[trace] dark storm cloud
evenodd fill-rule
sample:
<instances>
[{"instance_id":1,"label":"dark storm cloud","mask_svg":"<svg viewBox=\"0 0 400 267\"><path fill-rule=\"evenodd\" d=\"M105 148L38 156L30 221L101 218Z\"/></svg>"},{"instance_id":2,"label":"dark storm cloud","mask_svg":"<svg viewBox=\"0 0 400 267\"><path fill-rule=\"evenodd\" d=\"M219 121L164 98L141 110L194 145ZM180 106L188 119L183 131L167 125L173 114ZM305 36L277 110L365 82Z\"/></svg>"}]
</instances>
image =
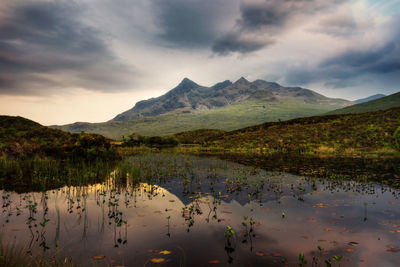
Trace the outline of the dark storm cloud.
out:
<instances>
[{"instance_id":1,"label":"dark storm cloud","mask_svg":"<svg viewBox=\"0 0 400 267\"><path fill-rule=\"evenodd\" d=\"M236 22L236 30L217 39L213 46L213 51L219 54L225 55L231 52L247 53L256 51L275 43L271 38L277 38L279 34L291 28L299 25L307 18L302 18L299 22L298 17L301 15L311 15L316 12L325 11L344 1L342 0L335 0L331 1L319 0L273 0L257 1L250 0L241 2L240 9L240 17ZM260 37L257 42L252 42L250 39L243 37L250 32Z\"/></svg>"},{"instance_id":2,"label":"dark storm cloud","mask_svg":"<svg viewBox=\"0 0 400 267\"><path fill-rule=\"evenodd\" d=\"M224 55L228 54L232 52L238 52L243 54L253 52L261 49L266 46L274 43L271 39L268 43L266 40L256 40L255 38L242 36L232 33L234 34L228 34L217 40L215 42L212 48L213 52L218 53L216 54Z\"/></svg>"},{"instance_id":3,"label":"dark storm cloud","mask_svg":"<svg viewBox=\"0 0 400 267\"><path fill-rule=\"evenodd\" d=\"M264 27L272 28L285 26L289 22L296 16L302 14L310 14L327 9L343 1L341 0L333 0L329 1L323 0L266 0L264 1L255 1L257 2L250 1L248 2L244 1L241 6L241 15L240 24L244 27L250 29L258 29Z\"/></svg>"},{"instance_id":4,"label":"dark storm cloud","mask_svg":"<svg viewBox=\"0 0 400 267\"><path fill-rule=\"evenodd\" d=\"M381 40L383 45L366 49L360 48L354 48L320 62L317 67L311 67L303 66L300 68L294 68L289 70L286 76L286 80L291 83L306 84L315 81L325 81L326 85L339 88L351 85L355 85L357 81L361 81L360 77L364 77L368 76L372 78L382 80L386 77L392 81L385 81L392 84L400 81L400 33L396 31L396 27L400 22L400 18L394 18L383 28L392 29L387 40Z\"/></svg>"},{"instance_id":5,"label":"dark storm cloud","mask_svg":"<svg viewBox=\"0 0 400 267\"><path fill-rule=\"evenodd\" d=\"M133 75L126 67L119 63L108 47L107 43L100 38L100 33L93 29L83 24L78 20L78 16L82 14L82 7L70 2L56 1L58 2L34 2L9 6L7 13L2 15L0 22L0 94L32 94L49 93L45 90L61 88L76 87L102 91L118 90L129 87L129 76Z\"/></svg>"},{"instance_id":6,"label":"dark storm cloud","mask_svg":"<svg viewBox=\"0 0 400 267\"><path fill-rule=\"evenodd\" d=\"M296 27L301 22L293 23L301 15L312 15L316 12L328 10L344 0L244 0L239 2L231 0L151 0L155 21L161 32L158 36L163 45L179 49L210 48L217 54L225 55L231 52L248 53L256 51L268 46L272 43L271 38L277 36L291 27ZM256 33L252 36L258 36L257 41L251 41L247 33Z\"/></svg>"},{"instance_id":7,"label":"dark storm cloud","mask_svg":"<svg viewBox=\"0 0 400 267\"><path fill-rule=\"evenodd\" d=\"M232 14L235 1L229 0L152 0L152 4L154 11L154 18L161 31L158 37L163 41L165 45L181 48L192 48L207 47L211 45L213 41L222 31L224 19L228 19Z\"/></svg>"},{"instance_id":8,"label":"dark storm cloud","mask_svg":"<svg viewBox=\"0 0 400 267\"><path fill-rule=\"evenodd\" d=\"M241 18L239 22L242 26L250 30L254 29L258 29L266 26L279 27L283 26L288 19L294 14L299 11L298 8L293 9L285 8L285 5L293 1L283 1L267 0L269 1L254 3L248 3L244 2L241 6Z\"/></svg>"}]
</instances>

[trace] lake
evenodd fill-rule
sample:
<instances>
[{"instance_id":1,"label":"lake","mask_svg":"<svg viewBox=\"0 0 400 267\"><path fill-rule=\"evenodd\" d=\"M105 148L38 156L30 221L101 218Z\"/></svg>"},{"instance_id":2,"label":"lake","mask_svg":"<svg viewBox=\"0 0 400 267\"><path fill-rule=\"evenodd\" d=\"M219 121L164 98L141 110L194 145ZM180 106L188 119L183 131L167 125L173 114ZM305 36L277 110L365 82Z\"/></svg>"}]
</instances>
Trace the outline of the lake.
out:
<instances>
[{"instance_id":1,"label":"lake","mask_svg":"<svg viewBox=\"0 0 400 267\"><path fill-rule=\"evenodd\" d=\"M295 175L286 172L268 171L255 167L216 158L169 154L148 154L126 158L97 183L65 186L44 191L19 193L2 190L2 211L0 217L2 243L27 255L55 258L65 263L72 263L84 266L297 266L379 266L397 266L400 259L400 190L378 183Z\"/></svg>"}]
</instances>

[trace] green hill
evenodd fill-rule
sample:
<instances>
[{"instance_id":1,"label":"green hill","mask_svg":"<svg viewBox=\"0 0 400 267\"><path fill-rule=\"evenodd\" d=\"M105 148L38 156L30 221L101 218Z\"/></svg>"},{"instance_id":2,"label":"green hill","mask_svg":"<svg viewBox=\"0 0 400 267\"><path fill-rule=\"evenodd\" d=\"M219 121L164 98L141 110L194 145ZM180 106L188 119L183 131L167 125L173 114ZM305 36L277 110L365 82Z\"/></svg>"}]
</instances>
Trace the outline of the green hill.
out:
<instances>
[{"instance_id":1,"label":"green hill","mask_svg":"<svg viewBox=\"0 0 400 267\"><path fill-rule=\"evenodd\" d=\"M112 121L101 123L89 123L79 122L72 124L52 127L71 132L84 132L97 133L111 138L120 139L134 133L142 135L167 135L189 130L204 129L232 130L269 121L285 120L300 117L322 114L335 109L350 105L352 102L346 100L329 98L307 89L296 87L284 87L278 84L259 80L250 82L243 78L235 82L225 81L210 87L201 86L185 78L179 85L162 96L138 102L133 108L116 116Z\"/></svg>"},{"instance_id":2,"label":"green hill","mask_svg":"<svg viewBox=\"0 0 400 267\"><path fill-rule=\"evenodd\" d=\"M400 108L394 108L389 110L357 114L335 115L329 115L295 119L281 122L270 122L229 132L213 133L197 131L199 132L177 133L176 137L179 141L187 143L200 143L203 147L214 148L219 148L240 151L256 150L260 152L271 153L283 153L338 154L342 155L346 154L377 153L394 153L397 146L394 134L400 125Z\"/></svg>"},{"instance_id":3,"label":"green hill","mask_svg":"<svg viewBox=\"0 0 400 267\"><path fill-rule=\"evenodd\" d=\"M83 157L87 159L104 156L115 156L110 147L110 141L104 137L96 134L72 134L56 129L52 129L41 125L33 121L20 117L4 116L0 116L0 156L9 156L18 158L31 156L65 158Z\"/></svg>"},{"instance_id":4,"label":"green hill","mask_svg":"<svg viewBox=\"0 0 400 267\"><path fill-rule=\"evenodd\" d=\"M331 111L326 114L344 114L357 113L370 112L375 111L384 110L396 107L400 107L400 92L387 96L374 100L367 102L362 103Z\"/></svg>"}]
</instances>

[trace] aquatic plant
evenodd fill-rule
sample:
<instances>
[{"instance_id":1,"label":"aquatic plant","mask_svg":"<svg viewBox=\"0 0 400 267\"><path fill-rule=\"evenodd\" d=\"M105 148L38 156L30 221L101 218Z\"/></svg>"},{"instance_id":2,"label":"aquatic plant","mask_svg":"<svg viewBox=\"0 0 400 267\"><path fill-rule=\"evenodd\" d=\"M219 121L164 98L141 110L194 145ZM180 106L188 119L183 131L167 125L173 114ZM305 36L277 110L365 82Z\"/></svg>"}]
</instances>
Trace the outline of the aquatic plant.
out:
<instances>
[{"instance_id":1,"label":"aquatic plant","mask_svg":"<svg viewBox=\"0 0 400 267\"><path fill-rule=\"evenodd\" d=\"M303 253L300 253L298 257L299 261L299 265L300 267L304 267L307 263L307 262Z\"/></svg>"},{"instance_id":2,"label":"aquatic plant","mask_svg":"<svg viewBox=\"0 0 400 267\"><path fill-rule=\"evenodd\" d=\"M330 259L326 259L328 260L325 260L326 267L331 267L332 265L332 260Z\"/></svg>"},{"instance_id":3,"label":"aquatic plant","mask_svg":"<svg viewBox=\"0 0 400 267\"><path fill-rule=\"evenodd\" d=\"M233 259L231 255L235 250L236 243L233 241L235 240L234 237L235 232L233 228L231 226L227 226L225 232L224 231L225 243L225 251L227 252L228 258L228 263L232 263L233 261Z\"/></svg>"},{"instance_id":4,"label":"aquatic plant","mask_svg":"<svg viewBox=\"0 0 400 267\"><path fill-rule=\"evenodd\" d=\"M343 258L343 256L339 256L335 255L334 257L333 255L333 259L339 264L340 267L340 263Z\"/></svg>"},{"instance_id":5,"label":"aquatic plant","mask_svg":"<svg viewBox=\"0 0 400 267\"><path fill-rule=\"evenodd\" d=\"M227 226L225 231L224 234L225 238L229 241L232 238L235 233L235 232L231 226Z\"/></svg>"}]
</instances>

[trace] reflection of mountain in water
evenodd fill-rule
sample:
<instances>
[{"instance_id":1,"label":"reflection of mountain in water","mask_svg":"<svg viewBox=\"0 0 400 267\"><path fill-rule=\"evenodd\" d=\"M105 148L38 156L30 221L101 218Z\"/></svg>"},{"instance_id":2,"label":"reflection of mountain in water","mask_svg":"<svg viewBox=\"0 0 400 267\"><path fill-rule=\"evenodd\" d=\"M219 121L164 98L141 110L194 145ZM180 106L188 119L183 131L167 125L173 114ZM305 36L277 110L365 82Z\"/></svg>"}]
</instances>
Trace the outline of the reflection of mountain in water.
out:
<instances>
[{"instance_id":1,"label":"reflection of mountain in water","mask_svg":"<svg viewBox=\"0 0 400 267\"><path fill-rule=\"evenodd\" d=\"M221 199L221 201L227 203L236 202L243 206L254 200L257 202L263 203L271 201L276 201L284 195L277 193L266 194L259 192L257 195L255 187L252 185L243 187L234 192L230 192L226 183L227 182L220 182L210 186L205 178L201 181L201 185L196 184L188 185L186 189L176 178L170 182L164 184L159 182L158 186L163 187L178 198L185 205L190 204L195 196L200 193L201 193L203 197L210 196L214 198ZM288 174L284 178L293 183L296 183L296 181L299 177ZM265 184L270 190L274 190L276 187L276 181L273 180ZM305 187L307 191L311 191L311 184ZM288 190L286 190L286 195L288 194ZM224 181L225 178L219 180Z\"/></svg>"},{"instance_id":2,"label":"reflection of mountain in water","mask_svg":"<svg viewBox=\"0 0 400 267\"><path fill-rule=\"evenodd\" d=\"M281 196L281 188L287 186L280 183L283 178L287 184L297 184L301 177L289 174L279 175L273 172L269 172L240 164L218 159L190 156L174 155L173 157L164 155L153 155L150 157L142 156L131 158L130 164L138 166L150 166L152 175L139 177L144 182L148 180L157 185L164 188L179 198L182 203L186 205L190 204L195 196L201 193L202 196L210 196L226 203L236 202L243 206L251 201L264 202L279 200ZM267 194L260 193L265 186L265 191L272 191Z\"/></svg>"},{"instance_id":3,"label":"reflection of mountain in water","mask_svg":"<svg viewBox=\"0 0 400 267\"><path fill-rule=\"evenodd\" d=\"M176 181L174 181L164 185L160 184L159 186L163 187L169 191L172 194L179 198L184 205L188 205L193 202L193 198L196 194L200 193L204 196L218 197L220 191L222 196L220 197L222 202L231 203L233 200L239 203L243 206L249 202L249 198L246 192L243 191L232 194L229 194L224 184L214 185L215 194L210 193L210 188L203 184L200 188L194 187L186 193L183 186Z\"/></svg>"}]
</instances>

